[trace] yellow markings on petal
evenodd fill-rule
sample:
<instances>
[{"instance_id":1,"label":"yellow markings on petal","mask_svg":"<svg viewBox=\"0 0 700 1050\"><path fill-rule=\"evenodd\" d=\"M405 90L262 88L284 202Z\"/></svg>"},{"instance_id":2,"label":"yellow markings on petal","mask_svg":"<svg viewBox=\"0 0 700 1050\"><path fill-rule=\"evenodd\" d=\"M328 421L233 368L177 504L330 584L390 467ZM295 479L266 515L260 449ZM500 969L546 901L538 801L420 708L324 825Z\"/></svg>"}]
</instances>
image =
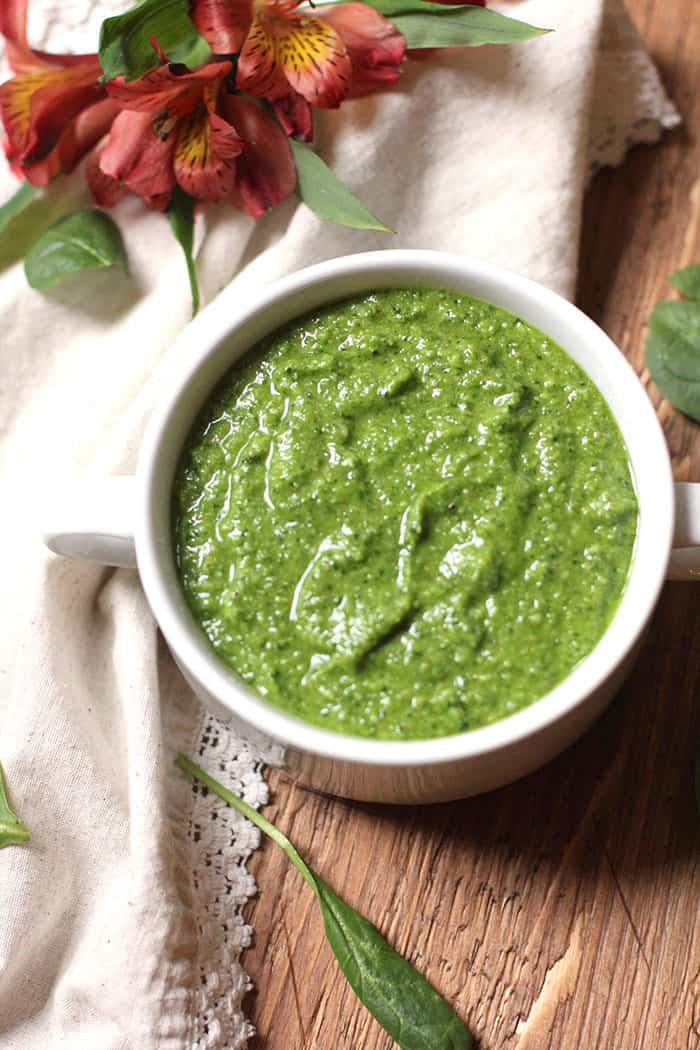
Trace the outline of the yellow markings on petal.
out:
<instances>
[{"instance_id":1,"label":"yellow markings on petal","mask_svg":"<svg viewBox=\"0 0 700 1050\"><path fill-rule=\"evenodd\" d=\"M299 15L281 10L279 5L268 3L256 14L239 61L239 87L275 98L287 95L290 86L311 103L327 107L337 106L347 94L351 75L351 61L340 35L321 17Z\"/></svg>"},{"instance_id":2,"label":"yellow markings on petal","mask_svg":"<svg viewBox=\"0 0 700 1050\"><path fill-rule=\"evenodd\" d=\"M232 192L234 180L234 158L241 152L242 144L234 128L202 103L194 112L179 121L175 146L174 168L177 181L186 192L200 199L215 201L223 199Z\"/></svg>"},{"instance_id":3,"label":"yellow markings on petal","mask_svg":"<svg viewBox=\"0 0 700 1050\"><path fill-rule=\"evenodd\" d=\"M276 58L281 70L291 86L310 101L323 106L338 106L347 93L351 74L350 60L342 40L335 30L320 17L297 17L276 21Z\"/></svg>"},{"instance_id":4,"label":"yellow markings on petal","mask_svg":"<svg viewBox=\"0 0 700 1050\"><path fill-rule=\"evenodd\" d=\"M70 67L54 68L19 74L0 85L0 110L13 154L22 152L31 140L35 121L46 118L47 113L55 113L57 118L67 98L70 111L65 114L65 124L75 115L76 89L83 88L89 92L91 83L97 84L97 71L82 64Z\"/></svg>"},{"instance_id":5,"label":"yellow markings on petal","mask_svg":"<svg viewBox=\"0 0 700 1050\"><path fill-rule=\"evenodd\" d=\"M209 129L208 114L205 106L201 106L190 115L180 119L175 150L176 157L179 163L187 168L204 167L210 159L211 147Z\"/></svg>"},{"instance_id":6,"label":"yellow markings on petal","mask_svg":"<svg viewBox=\"0 0 700 1050\"><path fill-rule=\"evenodd\" d=\"M277 89L284 86L284 78L277 67L275 38L268 30L269 19L264 20L257 16L252 23L238 63L238 80L239 86L261 95L274 95Z\"/></svg>"},{"instance_id":7,"label":"yellow markings on petal","mask_svg":"<svg viewBox=\"0 0 700 1050\"><path fill-rule=\"evenodd\" d=\"M337 52L344 52L344 46L335 31L320 18L304 17L283 22L278 30L277 45L277 56L279 63L284 70L298 73L315 69L319 73L323 64L334 58Z\"/></svg>"},{"instance_id":8,"label":"yellow markings on petal","mask_svg":"<svg viewBox=\"0 0 700 1050\"><path fill-rule=\"evenodd\" d=\"M59 83L65 79L65 73L62 69L54 71L29 73L17 75L0 86L0 105L2 109L2 116L11 141L16 147L21 149L21 144L29 137L31 122L31 106L32 98L36 91L51 84Z\"/></svg>"}]
</instances>

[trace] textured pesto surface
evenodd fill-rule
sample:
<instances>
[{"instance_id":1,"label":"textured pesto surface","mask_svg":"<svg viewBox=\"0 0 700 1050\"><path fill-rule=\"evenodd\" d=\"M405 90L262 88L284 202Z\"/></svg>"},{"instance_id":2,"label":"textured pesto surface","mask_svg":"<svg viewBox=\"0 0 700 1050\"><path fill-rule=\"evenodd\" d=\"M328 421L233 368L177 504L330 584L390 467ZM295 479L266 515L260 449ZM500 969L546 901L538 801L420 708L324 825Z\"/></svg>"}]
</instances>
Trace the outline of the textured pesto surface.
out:
<instances>
[{"instance_id":1,"label":"textured pesto surface","mask_svg":"<svg viewBox=\"0 0 700 1050\"><path fill-rule=\"evenodd\" d=\"M293 323L250 352L220 385L196 424L180 462L174 490L174 532L180 576L190 607L220 657L270 702L320 726L356 735L400 739L447 735L493 722L540 698L592 649L611 619L624 588L636 531L637 507L623 440L600 394L574 362L540 332L494 306L443 290L391 290L323 308Z\"/></svg>"}]
</instances>

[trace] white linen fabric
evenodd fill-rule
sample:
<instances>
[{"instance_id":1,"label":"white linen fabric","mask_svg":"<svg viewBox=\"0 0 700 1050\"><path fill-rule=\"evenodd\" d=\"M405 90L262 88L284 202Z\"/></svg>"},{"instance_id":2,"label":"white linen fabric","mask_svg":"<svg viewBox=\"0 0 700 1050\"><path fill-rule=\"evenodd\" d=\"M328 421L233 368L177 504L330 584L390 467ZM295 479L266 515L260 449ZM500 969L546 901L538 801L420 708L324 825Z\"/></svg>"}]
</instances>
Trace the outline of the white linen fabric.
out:
<instances>
[{"instance_id":1,"label":"white linen fabric","mask_svg":"<svg viewBox=\"0 0 700 1050\"><path fill-rule=\"evenodd\" d=\"M126 239L131 273L86 273L43 296L27 287L19 260L27 241L20 233L0 244L0 442L2 629L0 633L0 751L13 801L33 832L29 845L0 852L0 1050L232 1050L245 1046L251 1031L241 1008L248 981L238 959L251 934L240 912L255 887L244 865L259 836L234 814L200 794L172 769L177 748L194 755L257 806L267 798L259 758L223 725L203 712L176 673L153 624L135 573L53 558L42 549L39 534L48 499L59 499L69 482L133 471L140 435L164 372L187 358L198 327L189 325L189 297L182 259L163 216L148 212L132 197L114 211ZM398 88L321 116L316 145L343 180L398 233L392 237L326 226L292 200L256 224L232 211L209 209L198 221L198 269L204 302L221 312L280 275L327 257L375 247L430 247L471 254L514 268L569 296L574 286L583 188L593 164L620 161L629 143L653 139L678 119L617 0L527 0L502 5L510 14L557 30L553 35L517 47L450 52L408 65ZM36 45L89 50L99 18L124 4L115 0L35 0L30 23ZM39 207L55 216L88 202L77 175ZM14 191L13 179L1 173L0 200Z\"/></svg>"}]
</instances>

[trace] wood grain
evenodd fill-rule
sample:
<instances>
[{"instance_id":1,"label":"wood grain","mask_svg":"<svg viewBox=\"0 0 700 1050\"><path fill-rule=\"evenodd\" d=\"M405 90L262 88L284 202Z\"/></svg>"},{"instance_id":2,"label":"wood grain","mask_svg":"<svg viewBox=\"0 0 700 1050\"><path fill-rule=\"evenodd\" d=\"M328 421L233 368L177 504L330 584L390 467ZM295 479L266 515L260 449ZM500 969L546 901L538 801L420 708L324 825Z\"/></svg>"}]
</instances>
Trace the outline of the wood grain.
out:
<instances>
[{"instance_id":1,"label":"wood grain","mask_svg":"<svg viewBox=\"0 0 700 1050\"><path fill-rule=\"evenodd\" d=\"M691 1050L700 1047L700 823L693 801L692 758L700 736L700 599L692 584L667 585L638 665L613 707L585 738L538 774L489 796L437 807L392 810L311 796L272 774L269 816L294 838L300 849L344 897L373 919L396 947L420 967L472 1026L483 1050ZM600 174L589 194L584 215L579 303L615 338L644 380L644 324L653 303L667 294L667 274L700 257L700 15L697 0L629 0L629 7L686 122L659 147L636 149L621 170ZM348 990L325 943L320 916L301 879L275 847L265 847L251 864L261 891L249 912L257 937L244 962L261 995L247 1005L258 1031L253 1050L388 1050L393 1045ZM677 479L700 479L700 429L675 411L648 386L667 433Z\"/></svg>"}]
</instances>

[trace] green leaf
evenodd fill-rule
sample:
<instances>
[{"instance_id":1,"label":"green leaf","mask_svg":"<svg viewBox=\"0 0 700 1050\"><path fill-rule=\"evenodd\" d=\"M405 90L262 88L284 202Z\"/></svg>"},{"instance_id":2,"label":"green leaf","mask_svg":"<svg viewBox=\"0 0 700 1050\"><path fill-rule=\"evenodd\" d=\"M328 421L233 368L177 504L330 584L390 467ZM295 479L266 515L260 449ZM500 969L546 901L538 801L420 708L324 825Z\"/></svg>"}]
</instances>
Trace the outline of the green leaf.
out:
<instances>
[{"instance_id":1,"label":"green leaf","mask_svg":"<svg viewBox=\"0 0 700 1050\"><path fill-rule=\"evenodd\" d=\"M171 62L184 65L190 69L195 69L208 61L211 57L212 53L209 45L204 37L199 36L194 40L175 48L168 53L168 57Z\"/></svg>"},{"instance_id":2,"label":"green leaf","mask_svg":"<svg viewBox=\"0 0 700 1050\"><path fill-rule=\"evenodd\" d=\"M695 264L674 273L669 279L669 283L678 290L688 299L700 302L700 264Z\"/></svg>"},{"instance_id":3,"label":"green leaf","mask_svg":"<svg viewBox=\"0 0 700 1050\"><path fill-rule=\"evenodd\" d=\"M27 842L30 838L30 834L28 828L17 816L10 806L8 801L2 765L0 763L0 848L15 844Z\"/></svg>"},{"instance_id":4,"label":"green leaf","mask_svg":"<svg viewBox=\"0 0 700 1050\"><path fill-rule=\"evenodd\" d=\"M197 29L189 16L189 6L187 0L144 0L144 2L120 15L106 19L101 26L99 45L99 57L105 79L110 80L122 74L127 81L135 79L162 63L150 39L154 38L169 57L180 48L202 47Z\"/></svg>"},{"instance_id":5,"label":"green leaf","mask_svg":"<svg viewBox=\"0 0 700 1050\"><path fill-rule=\"evenodd\" d=\"M390 19L405 38L408 49L438 48L462 46L480 46L486 44L507 44L525 41L546 34L551 30L539 28L479 6L452 6L425 2L421 0L369 0L370 5Z\"/></svg>"},{"instance_id":6,"label":"green leaf","mask_svg":"<svg viewBox=\"0 0 700 1050\"><path fill-rule=\"evenodd\" d=\"M297 193L309 208L322 218L348 227L389 232L394 232L372 214L336 177L332 171L311 147L294 139L289 139L297 171Z\"/></svg>"},{"instance_id":7,"label":"green leaf","mask_svg":"<svg viewBox=\"0 0 700 1050\"><path fill-rule=\"evenodd\" d=\"M30 286L37 289L46 289L70 274L89 268L108 268L118 264L127 270L127 259L120 231L112 219L102 211L92 208L72 212L55 223L34 242L25 260L25 273Z\"/></svg>"},{"instance_id":8,"label":"green leaf","mask_svg":"<svg viewBox=\"0 0 700 1050\"><path fill-rule=\"evenodd\" d=\"M327 938L345 976L359 999L403 1050L469 1050L473 1045L471 1034L449 1005L415 969L386 942L374 925L339 898L321 879L316 876L316 888L323 915Z\"/></svg>"},{"instance_id":9,"label":"green leaf","mask_svg":"<svg viewBox=\"0 0 700 1050\"><path fill-rule=\"evenodd\" d=\"M675 273L669 282L687 296L686 300L660 302L650 316L650 329L647 341L647 362L651 376L664 398L692 418L700 423L700 265L695 265Z\"/></svg>"},{"instance_id":10,"label":"green leaf","mask_svg":"<svg viewBox=\"0 0 700 1050\"><path fill-rule=\"evenodd\" d=\"M198 311L200 299L195 266L193 258L194 212L194 200L179 187L175 187L168 210L168 214L172 230L184 253L191 293L193 318Z\"/></svg>"},{"instance_id":11,"label":"green leaf","mask_svg":"<svg viewBox=\"0 0 700 1050\"><path fill-rule=\"evenodd\" d=\"M25 181L10 199L0 207L0 235L2 235L10 222L23 211L27 208L29 204L33 201L38 192L38 188Z\"/></svg>"},{"instance_id":12,"label":"green leaf","mask_svg":"<svg viewBox=\"0 0 700 1050\"><path fill-rule=\"evenodd\" d=\"M176 760L180 768L203 783L213 792L253 822L282 848L315 892L322 912L327 939L344 974L357 996L402 1050L469 1050L473 1045L472 1035L452 1009L423 977L386 942L374 925L344 902L309 867L289 840L265 818L236 795L224 787L181 753Z\"/></svg>"}]
</instances>

